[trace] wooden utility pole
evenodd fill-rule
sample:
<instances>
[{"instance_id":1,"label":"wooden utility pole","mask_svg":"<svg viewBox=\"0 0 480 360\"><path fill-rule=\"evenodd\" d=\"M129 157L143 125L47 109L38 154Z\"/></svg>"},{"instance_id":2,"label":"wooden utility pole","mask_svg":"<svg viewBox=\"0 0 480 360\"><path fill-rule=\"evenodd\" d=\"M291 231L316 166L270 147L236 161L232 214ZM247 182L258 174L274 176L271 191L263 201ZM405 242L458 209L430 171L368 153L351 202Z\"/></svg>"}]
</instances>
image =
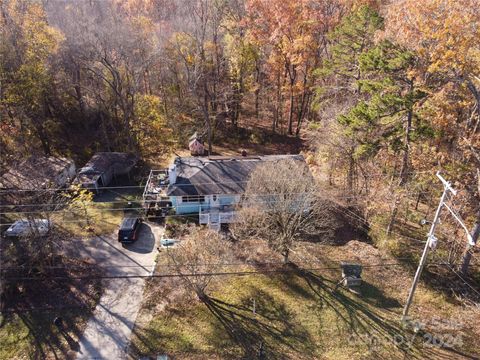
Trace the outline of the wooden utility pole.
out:
<instances>
[{"instance_id":1,"label":"wooden utility pole","mask_svg":"<svg viewBox=\"0 0 480 360\"><path fill-rule=\"evenodd\" d=\"M407 320L408 316L408 312L413 299L414 293L416 289L418 282L427 259L428 253L430 248L434 248L437 240L434 235L436 227L438 223L440 214L445 202L446 197L449 192L456 196L456 191L450 186L452 185L440 176L439 172L437 172L437 176L442 182L444 186L444 190L442 195L433 221L428 235L426 244L418 267L410 290L408 298L403 311L402 317L402 321Z\"/></svg>"}]
</instances>

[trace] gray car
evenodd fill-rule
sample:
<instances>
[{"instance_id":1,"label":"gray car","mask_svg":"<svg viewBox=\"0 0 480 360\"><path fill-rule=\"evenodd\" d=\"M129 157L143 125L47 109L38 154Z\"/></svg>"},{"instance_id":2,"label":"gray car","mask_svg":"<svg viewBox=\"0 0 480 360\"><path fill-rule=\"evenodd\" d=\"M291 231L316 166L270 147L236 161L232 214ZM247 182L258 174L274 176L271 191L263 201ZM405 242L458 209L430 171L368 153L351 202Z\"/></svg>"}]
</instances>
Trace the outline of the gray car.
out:
<instances>
[{"instance_id":1,"label":"gray car","mask_svg":"<svg viewBox=\"0 0 480 360\"><path fill-rule=\"evenodd\" d=\"M51 222L46 219L37 219L29 220L25 219L21 219L14 222L5 232L5 236L10 237L17 237L33 235L38 235L43 236L47 235L51 228Z\"/></svg>"}]
</instances>

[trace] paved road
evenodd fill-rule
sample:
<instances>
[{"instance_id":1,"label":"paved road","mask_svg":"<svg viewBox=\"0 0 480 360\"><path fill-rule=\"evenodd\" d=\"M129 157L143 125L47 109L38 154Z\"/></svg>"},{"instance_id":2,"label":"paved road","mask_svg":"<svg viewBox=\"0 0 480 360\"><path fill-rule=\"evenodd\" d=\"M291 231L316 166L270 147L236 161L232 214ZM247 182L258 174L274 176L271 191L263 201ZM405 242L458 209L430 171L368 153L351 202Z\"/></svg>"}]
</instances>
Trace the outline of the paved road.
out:
<instances>
[{"instance_id":1,"label":"paved road","mask_svg":"<svg viewBox=\"0 0 480 360\"><path fill-rule=\"evenodd\" d=\"M89 321L85 331L79 343L79 348L77 359L126 359L125 350L129 342L131 332L141 304L145 278L124 278L122 279L104 279L104 293L95 311L94 315ZM156 247L163 231L162 227L152 224L142 224L139 239L133 244L123 248L118 242L115 234L85 240L72 242L71 247L68 251L74 256L88 258L102 267L104 275L120 276L125 275L149 275L153 269L156 253Z\"/></svg>"}]
</instances>

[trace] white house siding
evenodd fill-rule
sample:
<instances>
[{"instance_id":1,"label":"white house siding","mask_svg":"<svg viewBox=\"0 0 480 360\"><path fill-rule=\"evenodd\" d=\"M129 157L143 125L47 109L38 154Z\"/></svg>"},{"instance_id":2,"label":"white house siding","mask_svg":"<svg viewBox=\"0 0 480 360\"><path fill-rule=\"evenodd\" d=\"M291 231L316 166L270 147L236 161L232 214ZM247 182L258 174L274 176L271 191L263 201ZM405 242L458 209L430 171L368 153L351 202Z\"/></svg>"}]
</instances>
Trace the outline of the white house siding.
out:
<instances>
[{"instance_id":1,"label":"white house siding","mask_svg":"<svg viewBox=\"0 0 480 360\"><path fill-rule=\"evenodd\" d=\"M181 196L171 196L170 198L172 205L175 209L177 214L195 214L200 212L200 208L203 210L209 210L212 206L213 201L212 196L214 195L206 195L205 198L205 202L183 202ZM218 203L219 207L229 206L236 205L240 200L240 195L217 195L218 199Z\"/></svg>"}]
</instances>

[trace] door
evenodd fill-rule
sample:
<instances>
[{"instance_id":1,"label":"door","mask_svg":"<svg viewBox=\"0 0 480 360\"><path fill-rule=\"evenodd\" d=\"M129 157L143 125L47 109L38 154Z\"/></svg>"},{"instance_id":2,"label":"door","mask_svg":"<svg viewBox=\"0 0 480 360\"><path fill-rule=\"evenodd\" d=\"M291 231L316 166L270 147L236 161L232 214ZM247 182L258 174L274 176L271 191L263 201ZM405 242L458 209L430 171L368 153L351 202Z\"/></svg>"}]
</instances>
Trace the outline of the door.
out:
<instances>
[{"instance_id":1,"label":"door","mask_svg":"<svg viewBox=\"0 0 480 360\"><path fill-rule=\"evenodd\" d=\"M210 203L212 208L218 208L220 205L219 199L218 195L211 195L211 203Z\"/></svg>"}]
</instances>

